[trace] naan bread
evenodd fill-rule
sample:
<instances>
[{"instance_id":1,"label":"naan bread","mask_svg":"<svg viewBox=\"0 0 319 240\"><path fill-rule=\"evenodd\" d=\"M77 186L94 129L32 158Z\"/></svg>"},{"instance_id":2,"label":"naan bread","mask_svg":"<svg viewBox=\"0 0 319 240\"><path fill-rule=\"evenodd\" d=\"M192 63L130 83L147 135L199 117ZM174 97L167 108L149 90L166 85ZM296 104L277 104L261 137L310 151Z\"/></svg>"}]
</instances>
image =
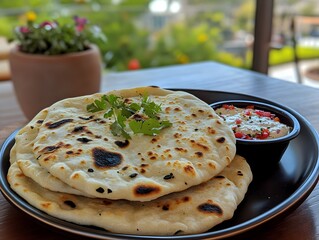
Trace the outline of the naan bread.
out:
<instances>
[{"instance_id":1,"label":"naan bread","mask_svg":"<svg viewBox=\"0 0 319 240\"><path fill-rule=\"evenodd\" d=\"M204 232L223 221L231 218L238 205L242 200L252 179L252 173L249 166L243 157L236 156L232 163L214 178L207 182L197 186L192 187L184 191L171 194L149 202L135 202L123 200L109 200L97 198L89 198L73 195L53 192L43 188L22 173L16 163L11 164L8 174L8 180L12 188L22 197L33 206L55 217L78 224L97 226L113 232L119 233L143 235L159 235L192 234Z\"/></svg>"},{"instance_id":2,"label":"naan bread","mask_svg":"<svg viewBox=\"0 0 319 240\"><path fill-rule=\"evenodd\" d=\"M129 101L140 102L140 95L147 93L151 100L161 105L163 112L159 114L160 119L172 122L173 126L162 130L158 136L149 136L138 134L132 135L132 139L127 141L122 137L113 136L109 128L113 120L103 117L105 111L94 113L87 112L86 106L102 96L101 94L68 99L58 102L44 111L43 119L33 121L21 130L28 136L28 144L17 144L16 148L17 152L33 152L33 156L18 157L18 164L24 172L30 163L39 165L52 175L73 188L77 189L85 195L111 199L125 199L135 201L148 201L170 193L180 191L208 180L224 169L232 160L236 151L234 134L231 130L207 104L190 94L182 91L170 91L152 87L139 88L114 91L108 93L121 96ZM17 143L23 135L19 133L17 137ZM26 174L31 177L37 172ZM62 192L65 189L56 189Z\"/></svg>"},{"instance_id":3,"label":"naan bread","mask_svg":"<svg viewBox=\"0 0 319 240\"><path fill-rule=\"evenodd\" d=\"M45 119L47 113L47 109L40 111L35 117L29 124L29 125L21 129L18 133L16 137L16 142L11 150L10 155L10 163L17 162L17 164L23 173L27 176L31 178L41 186L50 190L55 191L66 193L88 196L90 195L81 192L71 187L57 178L52 175L45 169L39 165L33 154L32 149L33 142L32 141L37 135L39 130L39 126L41 126L43 119ZM16 151L17 146L19 146L19 152Z\"/></svg>"}]
</instances>

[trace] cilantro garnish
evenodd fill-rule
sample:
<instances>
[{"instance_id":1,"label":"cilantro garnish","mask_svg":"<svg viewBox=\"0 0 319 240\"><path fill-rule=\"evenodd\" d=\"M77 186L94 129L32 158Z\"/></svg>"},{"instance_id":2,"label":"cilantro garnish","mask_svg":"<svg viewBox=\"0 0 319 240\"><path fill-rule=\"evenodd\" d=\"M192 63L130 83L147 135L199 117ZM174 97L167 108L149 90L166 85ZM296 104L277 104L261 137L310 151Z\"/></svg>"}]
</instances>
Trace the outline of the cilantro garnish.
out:
<instances>
[{"instance_id":1,"label":"cilantro garnish","mask_svg":"<svg viewBox=\"0 0 319 240\"><path fill-rule=\"evenodd\" d=\"M153 135L159 134L160 130L172 126L172 125L173 124L168 121L163 121L161 122L156 119L152 118L151 118L144 121L138 121L134 120L130 122L129 121L129 125L132 130L135 134L139 133L143 133L143 134L152 136Z\"/></svg>"},{"instance_id":2,"label":"cilantro garnish","mask_svg":"<svg viewBox=\"0 0 319 240\"><path fill-rule=\"evenodd\" d=\"M126 126L125 121L128 119L123 115L120 113L122 112L118 112L115 116L115 121L111 124L110 128L113 135L118 136L122 136L127 139L131 139L130 134L126 132L125 128Z\"/></svg>"},{"instance_id":3,"label":"cilantro garnish","mask_svg":"<svg viewBox=\"0 0 319 240\"><path fill-rule=\"evenodd\" d=\"M100 100L96 100L92 103L87 106L87 112L93 112L106 111L104 115L105 118L113 118L114 120L110 127L112 134L116 136L122 136L126 139L130 139L131 137L127 131L128 126L133 132L135 134L141 133L145 135L150 135L150 136L159 134L162 129L172 126L172 123L166 120L162 121L158 120L158 114L162 111L161 106L150 100L146 94L142 97L140 103L127 103L121 98L112 94L110 95L103 95ZM147 118L144 120L137 120L130 118L132 116L137 113L141 113L145 114Z\"/></svg>"},{"instance_id":4,"label":"cilantro garnish","mask_svg":"<svg viewBox=\"0 0 319 240\"><path fill-rule=\"evenodd\" d=\"M151 118L155 118L158 113L161 112L161 106L157 104L154 102L150 101L147 95L144 95L142 99L141 107L143 108L143 112L149 117Z\"/></svg>"},{"instance_id":5,"label":"cilantro garnish","mask_svg":"<svg viewBox=\"0 0 319 240\"><path fill-rule=\"evenodd\" d=\"M101 100L95 100L94 103L87 105L87 111L95 113L94 112L102 111L100 110L105 110L106 108L106 97L104 94L101 98Z\"/></svg>"}]
</instances>

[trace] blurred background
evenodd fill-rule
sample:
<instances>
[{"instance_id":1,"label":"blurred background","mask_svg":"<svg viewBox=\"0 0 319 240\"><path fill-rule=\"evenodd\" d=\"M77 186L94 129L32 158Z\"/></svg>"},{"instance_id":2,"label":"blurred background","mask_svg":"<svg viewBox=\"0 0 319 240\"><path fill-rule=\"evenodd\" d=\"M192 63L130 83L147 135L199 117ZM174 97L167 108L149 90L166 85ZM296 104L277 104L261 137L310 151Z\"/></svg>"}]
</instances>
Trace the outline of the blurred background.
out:
<instances>
[{"instance_id":1,"label":"blurred background","mask_svg":"<svg viewBox=\"0 0 319 240\"><path fill-rule=\"evenodd\" d=\"M0 0L0 71L8 67L6 59L7 49L11 47L8 41L12 36L12 29L16 26L24 24L26 14L32 12L39 21L56 19L62 21L75 15L86 18L93 24L98 25L107 36L107 42L99 46L101 50L105 71L122 71L189 63L211 60L237 67L248 69L252 68L256 13L256 0L228 0L224 1L216 0ZM306 70L314 65L319 65L319 7L318 0L273 0L272 27L268 63L268 74L274 77L315 86L319 85L307 76Z\"/></svg>"}]
</instances>

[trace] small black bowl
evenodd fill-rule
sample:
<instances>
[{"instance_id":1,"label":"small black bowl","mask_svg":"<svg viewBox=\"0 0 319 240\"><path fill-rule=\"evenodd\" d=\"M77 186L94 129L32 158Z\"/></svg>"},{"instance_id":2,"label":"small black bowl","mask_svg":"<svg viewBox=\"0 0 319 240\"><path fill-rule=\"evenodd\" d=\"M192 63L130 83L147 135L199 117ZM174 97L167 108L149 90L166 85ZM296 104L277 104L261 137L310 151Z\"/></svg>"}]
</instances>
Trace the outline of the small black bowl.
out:
<instances>
[{"instance_id":1,"label":"small black bowl","mask_svg":"<svg viewBox=\"0 0 319 240\"><path fill-rule=\"evenodd\" d=\"M242 139L236 138L236 142L237 154L242 156L246 158L251 167L253 171L261 171L268 170L272 168L279 163L291 140L297 137L300 131L300 125L297 119L291 114L285 110L276 106L260 102L255 101L239 100L228 100L214 103L210 105L213 109L221 108L224 104L231 105L241 108L245 108L252 105L257 109L273 113L279 118L281 123L285 124L291 127L291 131L286 135L278 138L270 139Z\"/></svg>"}]
</instances>

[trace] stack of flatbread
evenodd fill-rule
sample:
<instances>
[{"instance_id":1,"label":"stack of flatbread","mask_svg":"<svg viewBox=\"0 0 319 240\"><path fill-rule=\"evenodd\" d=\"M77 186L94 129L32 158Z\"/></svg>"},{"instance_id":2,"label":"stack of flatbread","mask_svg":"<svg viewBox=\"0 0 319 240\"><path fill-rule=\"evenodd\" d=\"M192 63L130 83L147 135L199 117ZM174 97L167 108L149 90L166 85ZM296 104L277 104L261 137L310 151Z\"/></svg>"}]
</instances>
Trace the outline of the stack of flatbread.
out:
<instances>
[{"instance_id":1,"label":"stack of flatbread","mask_svg":"<svg viewBox=\"0 0 319 240\"><path fill-rule=\"evenodd\" d=\"M158 134L150 135L130 133L130 138L112 135L110 127L114 120L104 115L106 111L89 112L86 107L104 94L98 94L62 100L43 110L29 123L18 132L15 144L11 151L8 180L12 188L30 204L52 216L75 223L100 227L112 232L143 235L163 235L190 234L203 232L232 217L238 205L242 201L252 179L252 173L245 159L237 155L234 135L232 131L207 104L189 93L181 91L170 91L154 87L143 87L139 88L118 90L107 93L119 96L126 102L138 102L141 96L147 94L149 98L162 108L156 117L170 122L171 126L162 129ZM143 122L143 113L137 116Z\"/></svg>"}]
</instances>

